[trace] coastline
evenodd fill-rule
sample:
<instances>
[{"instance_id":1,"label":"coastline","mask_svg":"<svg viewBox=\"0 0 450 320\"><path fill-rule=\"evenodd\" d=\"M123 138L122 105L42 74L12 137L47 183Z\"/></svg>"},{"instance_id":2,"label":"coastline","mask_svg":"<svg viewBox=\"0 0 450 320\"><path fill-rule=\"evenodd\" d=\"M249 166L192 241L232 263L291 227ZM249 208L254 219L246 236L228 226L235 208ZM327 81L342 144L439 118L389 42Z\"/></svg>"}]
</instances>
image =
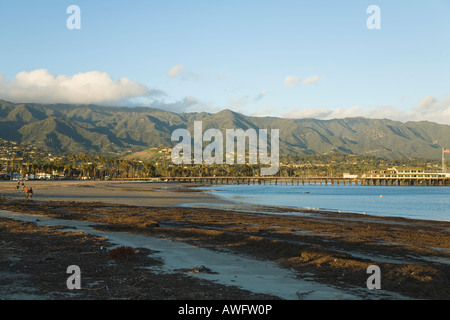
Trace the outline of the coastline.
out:
<instances>
[{"instance_id":1,"label":"coastline","mask_svg":"<svg viewBox=\"0 0 450 320\"><path fill-rule=\"evenodd\" d=\"M115 204L142 206L148 206L171 207L183 204L196 203L220 203L229 204L232 203L210 194L188 190L186 188L190 184L183 184L182 187L183 192L178 192L179 183L171 182L125 181L77 180L45 181L34 180L24 182L34 189L34 201L65 201L88 202L101 202ZM13 199L23 199L24 197L22 190L15 190L15 183L11 181L0 181L0 194Z\"/></svg>"},{"instance_id":2,"label":"coastline","mask_svg":"<svg viewBox=\"0 0 450 320\"><path fill-rule=\"evenodd\" d=\"M385 217L396 217L417 220L425 220L450 222L447 202L450 195L448 187L428 187L414 188L403 186L373 186L369 187L363 186L345 186L341 185L327 186L277 186L243 185L242 189L239 185L210 185L203 187L199 187L198 190L217 196L224 200L233 201L246 206L253 206L279 208L284 211L292 207L293 214L299 211L304 212L313 212L317 211L335 213L342 212Z\"/></svg>"},{"instance_id":3,"label":"coastline","mask_svg":"<svg viewBox=\"0 0 450 320\"><path fill-rule=\"evenodd\" d=\"M263 208L248 206L242 211L223 208L236 206L236 204L203 192L188 190L176 183L149 183L110 181L73 181L39 182L31 181L35 193L33 201L26 201L21 193L13 189L13 182L0 182L0 193L6 196L6 201L0 203L0 209L68 221L84 221L103 224L95 229L111 232L118 232L155 237L187 244L214 252L245 256L257 261L274 263L283 270L292 270L296 278L335 288L342 294L323 295L324 299L346 299L351 292L356 299L450 299L448 284L450 280L450 223L370 216L356 214L297 210L304 215L289 215L290 209L264 207L264 210L273 210L276 214L257 213ZM76 252L87 252L82 264L93 269L91 278L97 283L121 281L121 289L113 292L100 286L95 290L82 290L76 294L64 288L66 274L59 275L58 286L34 281L32 268L21 269L24 275L18 280L28 282L42 295L24 295L29 298L84 299L263 299L281 298L275 294L254 292L241 287L227 285L191 276L203 274L196 266L185 265L185 272L156 274L144 270L143 266L162 263L151 249L140 248L139 258L130 264L115 263L109 270L107 253L97 248L113 246L106 240L85 232L71 233L69 238L65 229L17 220L1 217L2 238L0 242L2 257L0 265L2 274L12 275L19 265L39 265L39 270L53 267L43 262L59 259L66 261L79 257L69 249L78 248ZM375 292L366 288L367 267L374 264L380 266L382 273L382 290ZM149 295L143 285L152 279L166 279ZM298 299L321 299L319 295L298 287ZM139 271L139 286L135 280L125 281L127 269L131 267ZM23 242L22 250L17 249L18 230L22 230L30 240ZM20 292L1 293L12 300L20 296ZM217 272L213 267L205 265L203 271ZM72 236L82 240L67 243ZM94 266L102 266L101 271L95 271Z\"/></svg>"}]
</instances>

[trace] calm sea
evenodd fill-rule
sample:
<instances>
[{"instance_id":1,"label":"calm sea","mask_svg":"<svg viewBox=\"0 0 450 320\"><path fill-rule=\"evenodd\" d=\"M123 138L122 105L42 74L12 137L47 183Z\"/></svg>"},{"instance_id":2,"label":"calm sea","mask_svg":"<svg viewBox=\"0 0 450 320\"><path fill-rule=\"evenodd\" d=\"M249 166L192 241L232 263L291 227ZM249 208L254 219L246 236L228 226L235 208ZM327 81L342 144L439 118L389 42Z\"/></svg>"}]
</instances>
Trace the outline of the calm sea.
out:
<instances>
[{"instance_id":1,"label":"calm sea","mask_svg":"<svg viewBox=\"0 0 450 320\"><path fill-rule=\"evenodd\" d=\"M450 187L417 187L381 186L315 185L295 186L289 185L212 185L214 186L201 188L206 191L222 198L248 204L295 207L300 208L312 208L355 213L365 213L373 215L444 221L450 221Z\"/></svg>"}]
</instances>

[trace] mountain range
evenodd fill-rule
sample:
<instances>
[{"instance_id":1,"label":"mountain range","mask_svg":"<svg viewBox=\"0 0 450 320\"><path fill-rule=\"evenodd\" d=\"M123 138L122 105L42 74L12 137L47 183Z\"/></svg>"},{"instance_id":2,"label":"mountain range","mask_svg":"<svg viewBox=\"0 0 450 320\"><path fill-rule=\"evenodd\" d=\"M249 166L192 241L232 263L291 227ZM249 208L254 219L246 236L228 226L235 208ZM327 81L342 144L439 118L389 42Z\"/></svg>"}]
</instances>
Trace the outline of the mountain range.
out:
<instances>
[{"instance_id":1,"label":"mountain range","mask_svg":"<svg viewBox=\"0 0 450 320\"><path fill-rule=\"evenodd\" d=\"M253 117L227 110L216 113L177 113L145 107L109 107L93 105L14 103L0 100L0 138L42 147L54 152L61 152L74 154L87 153L95 153L107 156L120 156L154 147L172 146L178 142L171 142L172 131L179 128L186 128L192 133L194 121L203 121L203 130L214 128L224 131L226 129L279 129L280 137L280 153L307 154L325 154L335 152L359 155L370 155L389 159L404 158L420 158L441 159L442 147L450 147L450 126L426 121L416 122L403 122L386 119L371 119L359 117L327 120L309 119L294 119L271 117Z\"/></svg>"}]
</instances>

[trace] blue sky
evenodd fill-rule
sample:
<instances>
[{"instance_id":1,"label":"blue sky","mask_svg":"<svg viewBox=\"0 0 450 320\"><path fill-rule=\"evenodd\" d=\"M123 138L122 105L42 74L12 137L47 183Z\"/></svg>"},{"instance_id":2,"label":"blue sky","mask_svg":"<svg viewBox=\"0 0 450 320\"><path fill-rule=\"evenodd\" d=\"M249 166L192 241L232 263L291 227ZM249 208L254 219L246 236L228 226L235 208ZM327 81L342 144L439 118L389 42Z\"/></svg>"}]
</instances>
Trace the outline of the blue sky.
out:
<instances>
[{"instance_id":1,"label":"blue sky","mask_svg":"<svg viewBox=\"0 0 450 320\"><path fill-rule=\"evenodd\" d=\"M450 124L450 1L437 0L425 1L380 0L368 1L235 0L119 1L81 0L63 1L59 0L25 1L0 1L0 98L16 102L49 102L92 103L129 106L143 105L181 112L199 111L216 112L226 108L249 115L268 116L329 118L359 116L400 120L427 120ZM77 5L81 10L81 30L69 30L66 26L68 5ZM381 8L381 30L368 30L366 20L371 16L365 11L372 4Z\"/></svg>"}]
</instances>

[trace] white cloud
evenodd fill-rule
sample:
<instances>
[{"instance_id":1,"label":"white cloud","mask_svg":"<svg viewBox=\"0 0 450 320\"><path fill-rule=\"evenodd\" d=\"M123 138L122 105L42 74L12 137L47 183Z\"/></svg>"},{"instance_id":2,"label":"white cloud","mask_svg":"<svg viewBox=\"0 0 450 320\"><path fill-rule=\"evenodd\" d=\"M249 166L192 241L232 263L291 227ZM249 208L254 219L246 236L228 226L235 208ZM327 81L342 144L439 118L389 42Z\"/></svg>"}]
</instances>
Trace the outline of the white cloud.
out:
<instances>
[{"instance_id":1,"label":"white cloud","mask_svg":"<svg viewBox=\"0 0 450 320\"><path fill-rule=\"evenodd\" d=\"M303 82L303 84L312 84L316 83L321 80L321 77L320 77L316 75L314 76L313 76L306 78Z\"/></svg>"},{"instance_id":2,"label":"white cloud","mask_svg":"<svg viewBox=\"0 0 450 320\"><path fill-rule=\"evenodd\" d=\"M285 78L284 83L284 85L287 86L291 87L297 85L301 80L301 78L294 76L289 75Z\"/></svg>"},{"instance_id":3,"label":"white cloud","mask_svg":"<svg viewBox=\"0 0 450 320\"><path fill-rule=\"evenodd\" d=\"M248 95L243 95L235 97L228 99L226 106L226 108L230 108L234 111L242 113L244 110L248 109L249 104L250 105L255 104L261 100L267 95L268 91L264 90L259 93L256 96L252 97Z\"/></svg>"},{"instance_id":4,"label":"white cloud","mask_svg":"<svg viewBox=\"0 0 450 320\"><path fill-rule=\"evenodd\" d=\"M200 105L200 102L194 97L188 96L178 101L173 102L157 101L153 101L147 106L154 108L161 109L174 112L186 112L192 109L194 109Z\"/></svg>"},{"instance_id":5,"label":"white cloud","mask_svg":"<svg viewBox=\"0 0 450 320\"><path fill-rule=\"evenodd\" d=\"M419 101L417 108L416 108L418 111L425 110L436 107L437 102L436 98L429 96L427 96Z\"/></svg>"},{"instance_id":6,"label":"white cloud","mask_svg":"<svg viewBox=\"0 0 450 320\"><path fill-rule=\"evenodd\" d=\"M255 101L253 102L257 102L264 98L267 94L268 93L267 90L265 90L261 91L253 100Z\"/></svg>"},{"instance_id":7,"label":"white cloud","mask_svg":"<svg viewBox=\"0 0 450 320\"><path fill-rule=\"evenodd\" d=\"M348 108L339 108L335 109L310 107L306 109L299 109L293 108L281 114L282 117L291 118L305 118L328 119L354 117L363 117L375 119L381 119L385 118L403 122L410 121L428 121L450 125L450 95L442 99L438 99L434 97L425 97L418 102L417 106L408 110L401 110L393 106L383 106L372 108L365 108L359 105Z\"/></svg>"},{"instance_id":8,"label":"white cloud","mask_svg":"<svg viewBox=\"0 0 450 320\"><path fill-rule=\"evenodd\" d=\"M428 96L420 100L418 104L415 108L411 110L410 114L414 119L416 121L426 120L431 121L442 123L450 124L450 95L448 95L442 99L436 99L438 98Z\"/></svg>"},{"instance_id":9,"label":"white cloud","mask_svg":"<svg viewBox=\"0 0 450 320\"><path fill-rule=\"evenodd\" d=\"M185 66L183 65L176 65L169 69L169 77L171 78L175 78L183 72L184 72L185 68Z\"/></svg>"},{"instance_id":10,"label":"white cloud","mask_svg":"<svg viewBox=\"0 0 450 320\"><path fill-rule=\"evenodd\" d=\"M190 79L194 79L196 80L201 78L200 75L199 75L195 73L186 71L186 69L184 65L177 65L170 68L168 73L170 78L175 78L179 77L184 81Z\"/></svg>"},{"instance_id":11,"label":"white cloud","mask_svg":"<svg viewBox=\"0 0 450 320\"><path fill-rule=\"evenodd\" d=\"M301 83L305 85L314 84L320 81L323 78L316 75L307 77L307 78L303 80L300 77L289 75L284 79L284 85L290 87L291 87L295 86L301 82Z\"/></svg>"},{"instance_id":12,"label":"white cloud","mask_svg":"<svg viewBox=\"0 0 450 320\"><path fill-rule=\"evenodd\" d=\"M139 97L152 97L165 95L163 91L150 89L143 85L131 80L127 78L122 78L116 81L112 79L110 75L104 72L94 71L76 74L71 76L61 75L55 75L44 69L40 69L29 72L19 72L12 81L0 81L0 98L13 102L59 103L90 104L122 103L132 98Z\"/></svg>"},{"instance_id":13,"label":"white cloud","mask_svg":"<svg viewBox=\"0 0 450 320\"><path fill-rule=\"evenodd\" d=\"M223 109L215 106L214 106L213 102L207 102L201 101L195 97L191 96L187 96L181 99L170 101L150 99L148 98L136 99L133 103L134 106L147 107L169 111L178 113L187 112L204 112L217 113Z\"/></svg>"},{"instance_id":14,"label":"white cloud","mask_svg":"<svg viewBox=\"0 0 450 320\"><path fill-rule=\"evenodd\" d=\"M300 110L293 108L281 116L288 118L310 118L323 119L325 120L339 118L361 117L381 119L385 118L394 120L405 121L411 120L409 113L407 118L405 113L391 106L385 106L366 109L357 105L349 108L339 108L335 109L321 108L317 108L311 107L306 109Z\"/></svg>"}]
</instances>

